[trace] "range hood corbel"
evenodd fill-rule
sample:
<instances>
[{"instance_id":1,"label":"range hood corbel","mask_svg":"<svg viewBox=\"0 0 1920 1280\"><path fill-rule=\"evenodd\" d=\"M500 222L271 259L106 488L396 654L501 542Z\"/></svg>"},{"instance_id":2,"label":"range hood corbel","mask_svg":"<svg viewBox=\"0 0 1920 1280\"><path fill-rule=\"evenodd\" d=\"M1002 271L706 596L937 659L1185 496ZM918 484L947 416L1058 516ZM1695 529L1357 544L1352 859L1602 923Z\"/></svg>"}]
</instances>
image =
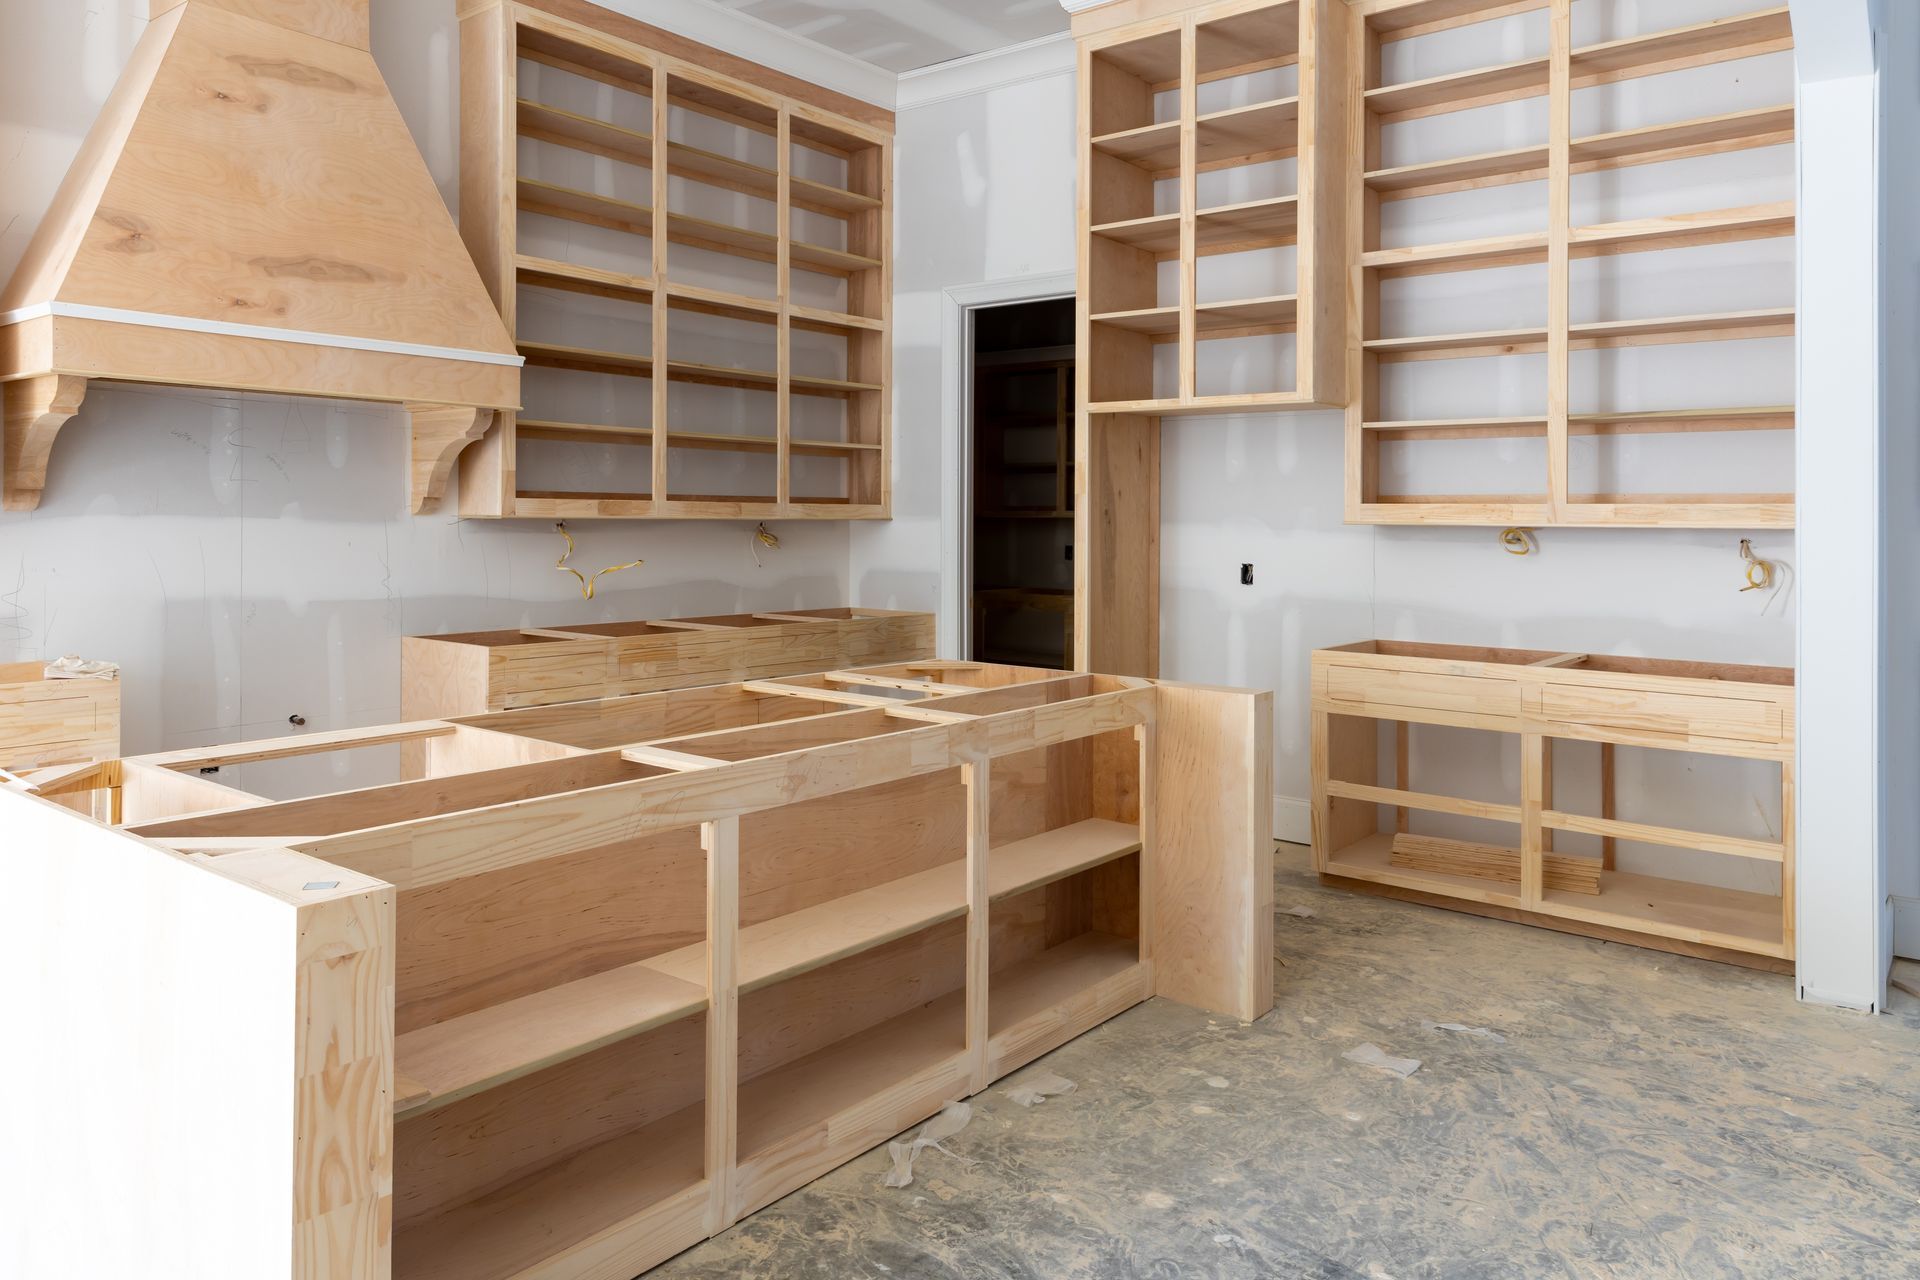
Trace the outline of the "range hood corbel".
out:
<instances>
[{"instance_id":1,"label":"range hood corbel","mask_svg":"<svg viewBox=\"0 0 1920 1280\"><path fill-rule=\"evenodd\" d=\"M98 379L397 403L410 413L410 506L418 513L440 500L459 452L486 432L496 411L518 408L521 361L368 51L368 0L153 0L153 18L0 300L0 393L4 398L4 507L31 511L41 500L53 441Z\"/></svg>"}]
</instances>

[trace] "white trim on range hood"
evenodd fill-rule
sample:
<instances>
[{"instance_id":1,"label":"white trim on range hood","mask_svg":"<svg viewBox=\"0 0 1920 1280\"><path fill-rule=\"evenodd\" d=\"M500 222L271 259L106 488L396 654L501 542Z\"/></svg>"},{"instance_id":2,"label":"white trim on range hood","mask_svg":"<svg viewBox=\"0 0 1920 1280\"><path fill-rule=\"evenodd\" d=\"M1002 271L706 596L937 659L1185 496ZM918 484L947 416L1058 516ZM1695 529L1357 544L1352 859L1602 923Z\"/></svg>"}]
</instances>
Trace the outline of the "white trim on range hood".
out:
<instances>
[{"instance_id":1,"label":"white trim on range hood","mask_svg":"<svg viewBox=\"0 0 1920 1280\"><path fill-rule=\"evenodd\" d=\"M519 367L525 365L523 356L353 336L296 330L64 302L48 302L0 313L0 328L49 316L99 321L212 335L495 365Z\"/></svg>"}]
</instances>

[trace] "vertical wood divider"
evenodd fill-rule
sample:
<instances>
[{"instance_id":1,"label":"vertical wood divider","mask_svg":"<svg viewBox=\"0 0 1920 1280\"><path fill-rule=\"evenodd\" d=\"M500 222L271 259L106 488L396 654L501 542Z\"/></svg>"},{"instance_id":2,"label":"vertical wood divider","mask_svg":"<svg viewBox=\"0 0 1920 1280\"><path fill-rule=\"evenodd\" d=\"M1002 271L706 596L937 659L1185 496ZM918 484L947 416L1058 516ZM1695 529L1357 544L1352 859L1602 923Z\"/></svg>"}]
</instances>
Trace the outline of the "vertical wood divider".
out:
<instances>
[{"instance_id":1,"label":"vertical wood divider","mask_svg":"<svg viewBox=\"0 0 1920 1280\"><path fill-rule=\"evenodd\" d=\"M668 290L669 253L670 137L671 118L669 73L662 59L651 59L653 71L653 138L652 201L655 212L652 238L653 312L651 399L652 438L651 449L652 472L651 499L656 512L667 501L670 490L669 465L669 378L667 373L670 356Z\"/></svg>"},{"instance_id":2,"label":"vertical wood divider","mask_svg":"<svg viewBox=\"0 0 1920 1280\"><path fill-rule=\"evenodd\" d=\"M1155 923L1153 893L1156 845L1154 820L1155 808L1155 722L1151 712L1145 722L1135 727L1134 736L1138 751L1138 823L1141 846L1139 857L1139 908L1138 912L1139 958L1143 963L1152 961Z\"/></svg>"},{"instance_id":3,"label":"vertical wood divider","mask_svg":"<svg viewBox=\"0 0 1920 1280\"><path fill-rule=\"evenodd\" d=\"M737 1163L738 1041L739 992L737 967L740 902L740 823L737 816L701 825L702 841L707 859L708 996L705 1125L705 1167L709 1188L707 1228L710 1235L727 1228L737 1217L733 1200L733 1175Z\"/></svg>"},{"instance_id":4,"label":"vertical wood divider","mask_svg":"<svg viewBox=\"0 0 1920 1280\"><path fill-rule=\"evenodd\" d=\"M1553 0L1550 18L1548 280L1548 354L1547 435L1548 501L1554 520L1565 518L1569 485L1570 276L1571 190L1570 153L1571 121L1571 0Z\"/></svg>"},{"instance_id":5,"label":"vertical wood divider","mask_svg":"<svg viewBox=\"0 0 1920 1280\"><path fill-rule=\"evenodd\" d=\"M1395 738L1396 786L1403 791L1412 791L1410 772L1410 722L1398 720L1395 724ZM1402 806L1395 809L1396 831L1403 833L1410 833L1410 808Z\"/></svg>"},{"instance_id":6,"label":"vertical wood divider","mask_svg":"<svg viewBox=\"0 0 1920 1280\"><path fill-rule=\"evenodd\" d=\"M791 319L792 135L792 113L787 106L780 107L777 128L777 257L776 284L778 305L777 348L776 490L778 511L785 513L791 501L792 361ZM856 498L853 470L857 463L850 459L847 463L849 502ZM861 339L849 336L850 356L852 345ZM857 438L857 432L849 431L848 439ZM848 416L855 412L849 400Z\"/></svg>"},{"instance_id":7,"label":"vertical wood divider","mask_svg":"<svg viewBox=\"0 0 1920 1280\"><path fill-rule=\"evenodd\" d=\"M966 991L966 1040L970 1094L984 1090L990 1081L988 1071L990 956L990 921L989 863L991 851L990 759L983 754L961 768L967 798L966 864L967 868Z\"/></svg>"},{"instance_id":8,"label":"vertical wood divider","mask_svg":"<svg viewBox=\"0 0 1920 1280\"><path fill-rule=\"evenodd\" d=\"M1600 816L1609 821L1615 818L1615 744L1603 741L1600 745ZM1616 870L1616 839L1612 836L1605 836L1601 842L1603 870Z\"/></svg>"},{"instance_id":9,"label":"vertical wood divider","mask_svg":"<svg viewBox=\"0 0 1920 1280\"><path fill-rule=\"evenodd\" d=\"M1197 394L1197 127L1197 25L1192 15L1188 15L1181 26L1181 69L1179 90L1180 148L1181 159L1179 185L1181 255L1179 265L1179 398L1194 398Z\"/></svg>"},{"instance_id":10,"label":"vertical wood divider","mask_svg":"<svg viewBox=\"0 0 1920 1280\"><path fill-rule=\"evenodd\" d=\"M1543 893L1543 861L1544 739L1541 734L1524 732L1520 735L1521 751L1521 798L1522 820L1520 869L1520 895L1523 907L1534 908L1541 904Z\"/></svg>"}]
</instances>

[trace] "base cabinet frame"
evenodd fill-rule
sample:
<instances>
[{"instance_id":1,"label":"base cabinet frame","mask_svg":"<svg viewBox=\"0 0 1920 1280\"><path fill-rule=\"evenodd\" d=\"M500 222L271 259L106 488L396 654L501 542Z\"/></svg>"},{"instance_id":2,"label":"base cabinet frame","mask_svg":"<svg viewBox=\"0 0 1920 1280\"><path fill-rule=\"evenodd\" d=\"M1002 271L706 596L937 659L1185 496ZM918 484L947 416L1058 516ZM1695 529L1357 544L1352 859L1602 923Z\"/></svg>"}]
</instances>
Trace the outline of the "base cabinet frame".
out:
<instances>
[{"instance_id":1,"label":"base cabinet frame","mask_svg":"<svg viewBox=\"0 0 1920 1280\"><path fill-rule=\"evenodd\" d=\"M188 1158L193 1189L152 1234L81 1231L98 1214L92 1174L43 1181L33 1198L28 1268L292 1277L623 1277L644 1271L1155 993L1248 1020L1272 1007L1271 694L961 663L918 661L48 769L0 790L0 824L35 835L31 889L49 908L6 946L76 980L25 1021L48 1051L7 1067L12 1096L36 1096L92 1071L102 1126L135 1128L168 1108L224 1137ZM215 784L200 769L398 743L419 749L425 778L336 795L270 800ZM137 1147L112 1178L131 1190L180 1173L170 1148ZM86 1033L62 1039L54 1023L78 1016Z\"/></svg>"},{"instance_id":2,"label":"base cabinet frame","mask_svg":"<svg viewBox=\"0 0 1920 1280\"><path fill-rule=\"evenodd\" d=\"M1312 659L1312 814L1314 867L1327 883L1457 910L1776 971L1791 972L1794 955L1794 685L1789 669L1381 641L1316 651ZM1622 820L1615 812L1615 758L1621 748L1648 748L1772 763L1779 767L1779 826L1771 838L1759 839ZM1422 791L1413 766L1410 728L1422 725L1492 732L1519 749L1518 795L1498 800ZM1627 871L1619 865L1618 846L1628 842L1777 864L1780 889L1768 894ZM1556 805L1555 743L1598 744L1598 815ZM1518 837L1503 845L1413 831L1415 814L1499 825ZM1598 856L1555 847L1560 833L1597 839ZM1725 799L1729 814L1746 807L1745 792Z\"/></svg>"}]
</instances>

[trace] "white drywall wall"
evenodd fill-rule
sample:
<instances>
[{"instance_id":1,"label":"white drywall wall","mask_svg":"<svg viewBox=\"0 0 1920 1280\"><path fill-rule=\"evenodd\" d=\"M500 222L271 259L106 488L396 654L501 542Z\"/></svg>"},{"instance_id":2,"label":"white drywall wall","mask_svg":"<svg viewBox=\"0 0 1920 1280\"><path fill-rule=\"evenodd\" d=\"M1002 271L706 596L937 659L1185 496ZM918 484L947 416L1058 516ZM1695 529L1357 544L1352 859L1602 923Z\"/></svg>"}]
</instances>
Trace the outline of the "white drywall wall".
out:
<instances>
[{"instance_id":1,"label":"white drywall wall","mask_svg":"<svg viewBox=\"0 0 1920 1280\"><path fill-rule=\"evenodd\" d=\"M628 617L690 616L756 608L829 606L847 600L845 524L777 524L782 550L752 553L751 523L583 522L572 526L580 546L574 562L587 570L644 557L646 566L606 579L593 603L553 563L564 545L545 521L463 522L446 513L414 518L407 510L407 421L398 409L335 402L98 385L54 447L47 497L35 513L0 515L0 662L80 652L124 665L125 745L130 753L291 732L288 716L303 715L312 730L386 722L399 718L399 637L411 633ZM148 0L99 0L86 6L5 0L4 17L16 58L0 86L0 277L9 274L143 27ZM382 0L374 6L374 52L449 204L457 191L458 39L451 0ZM392 756L373 751L326 762L348 772L321 780L284 768L261 786L347 785L376 780Z\"/></svg>"},{"instance_id":2,"label":"white drywall wall","mask_svg":"<svg viewBox=\"0 0 1920 1280\"><path fill-rule=\"evenodd\" d=\"M1888 5L1881 43L1880 136L1881 159L1884 388L1882 466L1886 553L1881 573L1886 605L1883 766L1887 780L1886 840L1889 887L1895 902L1894 943L1899 955L1920 958L1920 786L1913 785L1920 776L1920 589L1914 556L1920 545L1920 359L1920 237L1914 234L1916 211L1920 209L1920 168L1913 163L1914 140L1920 137L1920 5Z\"/></svg>"},{"instance_id":3,"label":"white drywall wall","mask_svg":"<svg viewBox=\"0 0 1920 1280\"><path fill-rule=\"evenodd\" d=\"M1162 672L1166 677L1274 688L1279 833L1304 840L1308 783L1307 661L1313 648L1373 637L1790 665L1793 660L1792 594L1741 593L1740 532L1547 530L1539 557L1507 556L1489 529L1371 529L1342 523L1342 415L1338 412L1169 422L1162 441ZM903 83L897 187L901 233L896 296L900 515L891 526L853 530L851 576L858 599L897 607L940 608L948 644L959 624L942 576L941 519L957 521L959 482L938 468L957 446L922 430L940 414L939 346L945 290L1072 269L1074 81L1054 66L1037 81L1007 85L975 67L987 89L960 97L911 80ZM1734 347L1619 353L1587 372L1599 408L1791 402L1791 343L1775 340ZM1778 241L1741 258L1724 249L1634 275L1578 275L1592 319L1792 303L1792 254ZM1641 93L1581 102L1594 131L1792 97L1790 63L1775 58ZM1778 837L1777 771L1742 766L1722 780L1754 801L1735 810L1690 811L1651 761L1635 775L1622 766L1621 814L1734 834ZM1525 306L1544 307L1539 268L1501 283L1442 276L1427 295L1401 290L1398 320L1439 330L1526 323ZM1691 209L1791 198L1791 155L1778 148L1710 172L1685 193ZM1493 411L1525 394L1528 370L1422 368L1443 379L1420 394L1461 400L1455 411ZM1664 4L1638 17L1625 4L1576 35L1587 42L1740 10L1743 0L1686 0L1684 13ZM1451 137L1437 127L1417 141L1437 155L1515 144L1534 123L1523 108L1474 121L1495 136ZM1665 868L1770 889L1768 873L1727 860L1623 849L1624 862L1663 857ZM1636 175L1582 195L1592 222L1636 215L1650 179ZM1777 442L1743 438L1738 460L1791 488L1790 462ZM1444 210L1451 223L1429 240L1487 234L1500 193L1479 206ZM1703 489L1747 486L1717 482L1723 449L1688 441L1681 457ZM1791 562L1790 535L1754 533L1760 553ZM1432 781L1459 744L1438 744L1414 766ZM1728 367L1718 384L1706 385L1697 368L1703 358ZM1509 58L1543 34L1516 23ZM1738 292L1724 301L1698 296L1706 281ZM1238 583L1243 562L1255 564L1254 586ZM1462 67L1489 58L1458 48ZM1420 228L1407 222L1395 230L1413 243ZM1473 465L1498 467L1497 449Z\"/></svg>"}]
</instances>

